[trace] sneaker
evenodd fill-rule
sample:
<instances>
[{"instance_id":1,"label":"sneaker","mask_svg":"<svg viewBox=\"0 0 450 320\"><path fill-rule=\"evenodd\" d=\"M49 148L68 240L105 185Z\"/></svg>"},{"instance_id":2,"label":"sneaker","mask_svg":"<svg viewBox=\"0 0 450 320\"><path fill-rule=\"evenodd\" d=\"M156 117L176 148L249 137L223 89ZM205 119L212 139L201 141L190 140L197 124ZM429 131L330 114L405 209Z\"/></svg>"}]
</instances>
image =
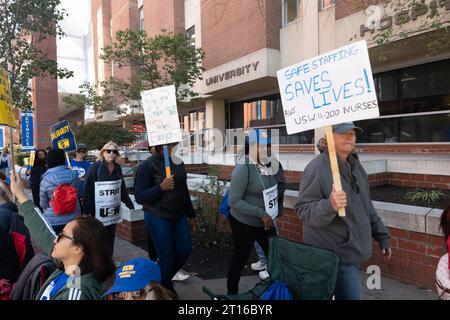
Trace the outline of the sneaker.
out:
<instances>
[{"instance_id":1,"label":"sneaker","mask_svg":"<svg viewBox=\"0 0 450 320\"><path fill-rule=\"evenodd\" d=\"M269 276L270 278L270 276L267 270L262 270L264 271L260 271L259 274L259 278L262 280L264 280L268 278Z\"/></svg>"},{"instance_id":2,"label":"sneaker","mask_svg":"<svg viewBox=\"0 0 450 320\"><path fill-rule=\"evenodd\" d=\"M172 281L183 281L189 278L190 276L191 275L186 273L182 270L179 270L172 279Z\"/></svg>"},{"instance_id":3,"label":"sneaker","mask_svg":"<svg viewBox=\"0 0 450 320\"><path fill-rule=\"evenodd\" d=\"M267 268L267 264L265 264L261 263L260 259L259 261L251 264L251 269L255 271L261 271L266 269Z\"/></svg>"}]
</instances>

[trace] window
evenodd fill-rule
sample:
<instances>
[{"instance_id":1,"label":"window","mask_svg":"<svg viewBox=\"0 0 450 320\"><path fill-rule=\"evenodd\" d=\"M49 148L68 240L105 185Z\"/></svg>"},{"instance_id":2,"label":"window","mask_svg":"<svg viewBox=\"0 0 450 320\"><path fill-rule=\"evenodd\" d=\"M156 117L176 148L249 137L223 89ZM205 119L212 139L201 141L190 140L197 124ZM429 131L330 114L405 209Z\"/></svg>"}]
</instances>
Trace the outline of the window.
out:
<instances>
[{"instance_id":1,"label":"window","mask_svg":"<svg viewBox=\"0 0 450 320\"><path fill-rule=\"evenodd\" d=\"M334 0L319 0L319 11L323 11L322 10L327 8L332 5L334 5L336 1Z\"/></svg>"},{"instance_id":2,"label":"window","mask_svg":"<svg viewBox=\"0 0 450 320\"><path fill-rule=\"evenodd\" d=\"M301 0L283 0L283 5L282 9L283 15L283 25L286 25L298 19L303 17L303 1Z\"/></svg>"},{"instance_id":3,"label":"window","mask_svg":"<svg viewBox=\"0 0 450 320\"><path fill-rule=\"evenodd\" d=\"M195 26L192 26L192 27L186 30L186 35L189 40L189 45L195 47Z\"/></svg>"},{"instance_id":4,"label":"window","mask_svg":"<svg viewBox=\"0 0 450 320\"><path fill-rule=\"evenodd\" d=\"M143 7L140 7L139 10L139 30L142 31L144 30L144 14Z\"/></svg>"}]
</instances>

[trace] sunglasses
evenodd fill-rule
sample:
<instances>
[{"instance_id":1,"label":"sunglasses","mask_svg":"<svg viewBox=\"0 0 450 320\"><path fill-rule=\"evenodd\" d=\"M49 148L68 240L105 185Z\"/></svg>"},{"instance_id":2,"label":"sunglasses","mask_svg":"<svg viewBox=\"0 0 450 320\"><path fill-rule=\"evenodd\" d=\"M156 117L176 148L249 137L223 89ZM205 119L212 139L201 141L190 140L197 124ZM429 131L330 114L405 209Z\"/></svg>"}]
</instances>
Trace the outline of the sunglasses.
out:
<instances>
[{"instance_id":1,"label":"sunglasses","mask_svg":"<svg viewBox=\"0 0 450 320\"><path fill-rule=\"evenodd\" d=\"M85 150L77 150L78 153L87 153L87 151Z\"/></svg>"},{"instance_id":2,"label":"sunglasses","mask_svg":"<svg viewBox=\"0 0 450 320\"><path fill-rule=\"evenodd\" d=\"M117 154L118 154L118 151L117 150L113 150L108 149L104 150L104 151L109 154L114 154L112 153Z\"/></svg>"},{"instance_id":3,"label":"sunglasses","mask_svg":"<svg viewBox=\"0 0 450 320\"><path fill-rule=\"evenodd\" d=\"M66 238L76 243L77 241L75 239L68 236L63 233L63 231L62 231L57 235L56 242L59 242L62 238Z\"/></svg>"}]
</instances>

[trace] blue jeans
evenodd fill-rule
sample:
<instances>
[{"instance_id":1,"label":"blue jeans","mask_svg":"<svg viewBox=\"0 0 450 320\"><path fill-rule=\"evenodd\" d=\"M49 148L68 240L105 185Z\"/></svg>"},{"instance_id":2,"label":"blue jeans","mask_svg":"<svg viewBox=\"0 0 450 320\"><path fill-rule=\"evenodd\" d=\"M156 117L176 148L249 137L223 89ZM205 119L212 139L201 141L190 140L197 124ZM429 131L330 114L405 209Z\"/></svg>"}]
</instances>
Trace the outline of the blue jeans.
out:
<instances>
[{"instance_id":1,"label":"blue jeans","mask_svg":"<svg viewBox=\"0 0 450 320\"><path fill-rule=\"evenodd\" d=\"M338 273L335 291L335 296L336 300L362 300L362 292L360 275L359 270L359 265L347 264L341 264Z\"/></svg>"},{"instance_id":2,"label":"blue jeans","mask_svg":"<svg viewBox=\"0 0 450 320\"><path fill-rule=\"evenodd\" d=\"M260 245L259 245L257 241L255 241L254 246L259 259L261 263L262 264L267 265L267 262L268 260L263 250ZM275 228L276 233L278 236L278 232L276 228L276 220L277 219L273 220L273 228Z\"/></svg>"},{"instance_id":3,"label":"blue jeans","mask_svg":"<svg viewBox=\"0 0 450 320\"><path fill-rule=\"evenodd\" d=\"M175 292L174 288L171 281L173 277L184 264L187 260L192 250L192 242L189 223L187 217L184 215L178 219L167 219L155 216L155 215L149 212L145 212L144 218L149 235L152 239L158 255L158 262L161 272L161 284L166 288Z\"/></svg>"}]
</instances>

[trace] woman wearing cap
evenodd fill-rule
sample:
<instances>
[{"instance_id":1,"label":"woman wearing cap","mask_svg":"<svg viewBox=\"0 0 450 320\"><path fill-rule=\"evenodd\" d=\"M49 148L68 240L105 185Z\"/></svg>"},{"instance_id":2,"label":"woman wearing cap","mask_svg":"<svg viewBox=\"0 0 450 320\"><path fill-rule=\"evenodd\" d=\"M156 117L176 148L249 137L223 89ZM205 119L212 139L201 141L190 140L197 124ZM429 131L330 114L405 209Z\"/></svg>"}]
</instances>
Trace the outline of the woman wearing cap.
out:
<instances>
[{"instance_id":1,"label":"woman wearing cap","mask_svg":"<svg viewBox=\"0 0 450 320\"><path fill-rule=\"evenodd\" d=\"M78 181L76 172L71 171L66 165L65 152L60 149L48 151L47 160L47 171L42 175L42 179L40 187L40 206L43 210L44 215L49 223L54 229L55 233L59 233L63 229L66 224L76 218L80 213L80 206L79 201L76 201L75 211L62 214L55 214L54 208L50 202L54 198L53 191L61 184L70 184L77 189L77 194L80 194Z\"/></svg>"},{"instance_id":2,"label":"woman wearing cap","mask_svg":"<svg viewBox=\"0 0 450 320\"><path fill-rule=\"evenodd\" d=\"M29 182L32 193L34 203L42 212L42 208L40 206L40 186L42 178L42 175L46 172L47 168L46 157L47 159L47 153L44 149L40 149L36 151L36 158L32 167L28 170L26 174L30 175Z\"/></svg>"},{"instance_id":3,"label":"woman wearing cap","mask_svg":"<svg viewBox=\"0 0 450 320\"><path fill-rule=\"evenodd\" d=\"M313 246L334 251L341 259L336 285L335 296L337 300L360 300L362 296L359 267L362 262L369 259L372 253L372 237L378 242L382 253L387 261L391 257L391 251L389 241L389 233L373 206L371 199L367 175L354 151L357 131L362 133L362 129L350 122L333 125L334 142L342 185L342 191L336 191L333 184L330 162L326 141L322 140L318 146L323 152L310 162L305 169L301 180L297 202L294 207L297 214L303 222L303 242ZM338 208L345 208L346 216L341 218L338 214Z\"/></svg>"},{"instance_id":4,"label":"woman wearing cap","mask_svg":"<svg viewBox=\"0 0 450 320\"><path fill-rule=\"evenodd\" d=\"M269 235L272 231L272 220L278 213L278 184L275 176L278 171L278 161L268 162L267 147L270 143L270 139L267 135L267 131L257 129L250 131L245 149L245 154L238 159L237 164L233 170L228 195L228 204L230 208L229 220L233 238L233 251L228 271L227 288L228 294L238 294L238 286L242 271L247 261L256 240L267 256Z\"/></svg>"},{"instance_id":5,"label":"woman wearing cap","mask_svg":"<svg viewBox=\"0 0 450 320\"><path fill-rule=\"evenodd\" d=\"M123 263L121 267L117 269L114 283L110 289L103 295L106 300L173 300L172 293L160 284L161 280L160 268L157 263L151 260L143 258L136 258Z\"/></svg>"},{"instance_id":6,"label":"woman wearing cap","mask_svg":"<svg viewBox=\"0 0 450 320\"><path fill-rule=\"evenodd\" d=\"M70 166L73 171L77 172L80 183L80 202L82 205L82 197L84 193L85 182L86 180L86 176L91 165L91 163L85 160L87 153L87 149L86 145L82 144L78 144L77 149L75 153L75 158L70 158ZM84 209L81 204L81 213L84 214Z\"/></svg>"},{"instance_id":7,"label":"woman wearing cap","mask_svg":"<svg viewBox=\"0 0 450 320\"><path fill-rule=\"evenodd\" d=\"M112 255L114 245L116 225L122 221L120 210L121 201L129 208L134 210L134 206L127 192L120 165L117 163L120 157L117 144L111 141L104 145L99 154L96 162L91 166L88 172L83 197L83 207L85 214L91 215L103 223L108 233L108 244Z\"/></svg>"},{"instance_id":8,"label":"woman wearing cap","mask_svg":"<svg viewBox=\"0 0 450 320\"><path fill-rule=\"evenodd\" d=\"M29 228L31 236L43 253L50 255L53 259L57 260L59 267L47 280L36 295L35 300L99 300L104 292L102 284L114 271L114 266L107 242L106 230L100 222L91 217L80 216L68 223L58 235L52 229L42 214L25 195L22 181L11 174L11 191L15 196L19 205L19 213L24 217L25 225Z\"/></svg>"}]
</instances>

